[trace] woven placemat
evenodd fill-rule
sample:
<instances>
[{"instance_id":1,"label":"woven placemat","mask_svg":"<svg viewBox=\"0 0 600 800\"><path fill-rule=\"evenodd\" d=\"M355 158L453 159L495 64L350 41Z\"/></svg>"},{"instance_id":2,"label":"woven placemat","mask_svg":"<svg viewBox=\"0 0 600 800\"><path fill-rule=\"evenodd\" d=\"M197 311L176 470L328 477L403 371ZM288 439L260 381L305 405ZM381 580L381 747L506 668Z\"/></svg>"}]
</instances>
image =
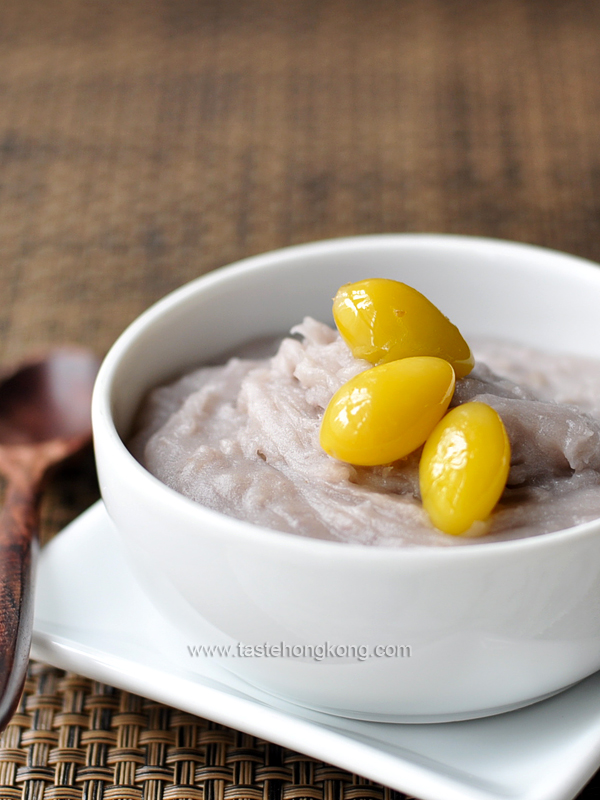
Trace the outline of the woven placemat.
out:
<instances>
[{"instance_id":1,"label":"woven placemat","mask_svg":"<svg viewBox=\"0 0 600 800\"><path fill-rule=\"evenodd\" d=\"M400 800L404 795L308 757L235 730L52 667L32 663L20 707L0 739L0 800L190 800Z\"/></svg>"}]
</instances>

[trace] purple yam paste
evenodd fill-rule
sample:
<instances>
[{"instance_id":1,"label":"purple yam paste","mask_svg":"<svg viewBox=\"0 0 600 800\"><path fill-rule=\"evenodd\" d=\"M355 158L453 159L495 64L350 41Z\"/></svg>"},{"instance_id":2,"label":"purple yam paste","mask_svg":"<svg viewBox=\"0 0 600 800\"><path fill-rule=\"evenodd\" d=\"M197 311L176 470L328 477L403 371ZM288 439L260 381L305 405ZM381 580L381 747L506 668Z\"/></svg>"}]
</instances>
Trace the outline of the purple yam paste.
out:
<instances>
[{"instance_id":1,"label":"purple yam paste","mask_svg":"<svg viewBox=\"0 0 600 800\"><path fill-rule=\"evenodd\" d=\"M346 381L372 365L354 358L337 333L326 325L306 317L281 344L272 359L231 359L225 365L204 367L150 393L140 411L136 433L130 445L132 453L155 476L175 490L209 508L264 527L311 537L369 545L404 546L426 545L457 546L532 536L565 528L600 517L600 362L566 355L552 355L517 345L486 340L475 344L476 367L470 375L458 382L452 405L479 399L495 408L504 421L511 442L512 458L507 488L487 524L487 534L478 538L447 536L434 528L420 505L418 483L419 452L388 466L361 468L334 460L319 447L318 436L321 416L333 393Z\"/></svg>"}]
</instances>

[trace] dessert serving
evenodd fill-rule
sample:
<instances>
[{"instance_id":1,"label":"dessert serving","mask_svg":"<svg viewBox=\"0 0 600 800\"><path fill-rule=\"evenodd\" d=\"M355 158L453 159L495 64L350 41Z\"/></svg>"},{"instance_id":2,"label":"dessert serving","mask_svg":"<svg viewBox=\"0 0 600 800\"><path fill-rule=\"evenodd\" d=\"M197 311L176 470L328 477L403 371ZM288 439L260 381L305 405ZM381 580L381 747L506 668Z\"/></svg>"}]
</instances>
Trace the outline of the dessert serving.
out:
<instances>
[{"instance_id":1,"label":"dessert serving","mask_svg":"<svg viewBox=\"0 0 600 800\"><path fill-rule=\"evenodd\" d=\"M202 368L150 393L140 416L138 431L131 445L133 453L157 478L184 495L215 510L277 530L345 542L382 545L447 545L494 541L546 533L600 517L600 400L590 408L590 395L600 398L600 362L548 354L518 345L490 341L479 343L476 360L457 328L419 292L398 281L372 279L341 287L334 300L334 317L341 334L309 317L291 330L271 359L230 359L225 365Z\"/></svg>"},{"instance_id":2,"label":"dessert serving","mask_svg":"<svg viewBox=\"0 0 600 800\"><path fill-rule=\"evenodd\" d=\"M165 653L186 674L195 667L186 646L199 640L227 646L249 645L284 644L303 652L327 643L347 653L360 646L362 652L411 652L408 657L227 658L221 664L245 680L290 702L345 716L387 721L424 722L470 718L515 708L548 696L600 669L600 520L597 516L597 425L600 395L596 363L600 358L600 268L572 256L514 243L454 236L388 235L319 242L261 255L201 277L165 298L132 323L110 350L97 379L92 410L97 465L103 499L140 584L181 640L181 650ZM342 285L363 281L370 274L411 286L451 319L474 356L452 352L405 353L381 365L382 340L357 357L335 331L330 302ZM425 388L437 394L443 415L413 452L397 458L396 444L408 441L410 429L383 420L390 403L386 379L397 371L416 388L405 362L427 358ZM365 381L376 415L365 416L382 436L362 456L397 460L367 465L358 453L361 438L344 440L351 452L328 454L328 435L320 436L325 411L337 391L343 391L338 409L355 410L352 380ZM154 389L154 396L147 444L164 424L180 444L150 458L206 495L194 501L155 476L129 450L141 405ZM456 530L443 531L448 516L443 493L429 492L439 470L443 485L452 486L448 443L456 433L482 463L470 473ZM505 447L499 414L512 448L507 484L495 508L477 487L477 475L497 493ZM265 338L280 339L269 355L246 352L246 344ZM454 394L446 410L449 369L434 359L448 362L455 374ZM384 528L368 529L362 519L373 507ZM297 498L301 506L293 512L277 505L281 496ZM178 417L191 409L199 413L202 425ZM333 437L338 448L341 417L334 414ZM412 419L415 406L406 400L404 421ZM399 514L408 515L415 527L399 524ZM243 401L256 412L242 419ZM193 458L184 453L192 440Z\"/></svg>"}]
</instances>

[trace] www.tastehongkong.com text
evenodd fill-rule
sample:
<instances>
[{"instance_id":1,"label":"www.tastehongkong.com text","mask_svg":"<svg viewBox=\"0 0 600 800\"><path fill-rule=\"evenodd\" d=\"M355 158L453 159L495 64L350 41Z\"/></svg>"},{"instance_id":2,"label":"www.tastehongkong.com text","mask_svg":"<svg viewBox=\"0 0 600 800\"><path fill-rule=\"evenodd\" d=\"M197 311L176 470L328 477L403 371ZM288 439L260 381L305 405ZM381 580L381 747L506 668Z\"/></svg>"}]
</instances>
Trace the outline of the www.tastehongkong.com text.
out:
<instances>
[{"instance_id":1,"label":"www.tastehongkong.com text","mask_svg":"<svg viewBox=\"0 0 600 800\"><path fill-rule=\"evenodd\" d=\"M330 659L350 659L362 661L372 658L410 658L412 654L411 645L388 644L384 645L349 644L334 644L326 641L318 644L290 644L282 641L275 644L267 642L260 644L246 644L239 642L235 644L219 645L200 644L196 645L186 645L190 657L229 658L290 658L319 661Z\"/></svg>"}]
</instances>

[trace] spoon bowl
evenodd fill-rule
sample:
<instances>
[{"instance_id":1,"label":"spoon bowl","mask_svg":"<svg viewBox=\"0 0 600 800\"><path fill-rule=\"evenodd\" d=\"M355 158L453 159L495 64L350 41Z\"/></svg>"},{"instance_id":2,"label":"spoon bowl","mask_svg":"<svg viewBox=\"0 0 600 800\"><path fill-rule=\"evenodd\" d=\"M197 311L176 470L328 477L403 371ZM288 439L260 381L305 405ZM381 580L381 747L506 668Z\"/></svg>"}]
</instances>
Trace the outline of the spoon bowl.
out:
<instances>
[{"instance_id":1,"label":"spoon bowl","mask_svg":"<svg viewBox=\"0 0 600 800\"><path fill-rule=\"evenodd\" d=\"M0 472L7 481L4 505L0 517L0 731L4 728L16 707L25 678L31 640L33 601L33 579L39 521L39 504L44 481L54 467L83 448L91 439L90 407L92 390L100 362L93 354L82 348L62 347L51 351L44 356L26 363L0 377Z\"/></svg>"}]
</instances>

